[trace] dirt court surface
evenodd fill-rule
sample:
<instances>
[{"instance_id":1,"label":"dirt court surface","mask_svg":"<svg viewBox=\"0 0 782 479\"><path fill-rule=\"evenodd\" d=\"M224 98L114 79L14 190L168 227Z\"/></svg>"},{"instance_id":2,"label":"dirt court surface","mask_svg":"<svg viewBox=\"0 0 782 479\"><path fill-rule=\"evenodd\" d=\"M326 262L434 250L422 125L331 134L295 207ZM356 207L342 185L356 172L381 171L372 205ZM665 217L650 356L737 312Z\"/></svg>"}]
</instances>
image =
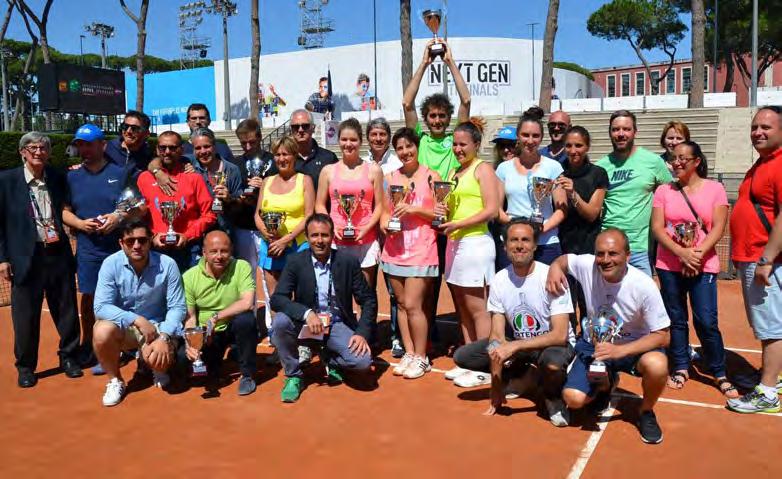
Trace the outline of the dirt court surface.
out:
<instances>
[{"instance_id":1,"label":"dirt court surface","mask_svg":"<svg viewBox=\"0 0 782 479\"><path fill-rule=\"evenodd\" d=\"M453 366L450 357L435 358L433 372L416 381L393 377L386 362L394 362L387 350L378 354L373 378L332 387L322 382L323 369L316 363L306 371L308 386L297 404L282 404L279 397L284 378L278 367L261 367L258 390L251 396L237 397L235 364L228 365L231 383L221 389L219 397L203 398L204 388L195 384L169 395L143 381L131 381L129 394L118 407L106 408L100 405L106 379L88 373L81 379L67 379L57 368L56 333L46 310L43 314L38 386L25 390L16 387L10 308L0 308L0 319L6 330L0 342L0 477L279 477L406 478L473 477L585 478L608 477L773 477L782 473L782 463L768 450L782 444L782 417L778 415L741 415L725 410L723 398L707 378L694 373L683 391L666 390L655 410L664 432L664 443L654 446L643 444L635 427L640 380L624 374L612 405L599 419L590 414L574 413L570 428L555 429L529 397L509 401L506 415L491 417L481 416L488 404L488 388L460 389L444 379L441 371ZM747 375L760 365L759 345L747 325L738 282L720 282L720 323L728 350L729 375ZM446 287L442 289L441 314L453 311ZM380 291L381 320L388 319L385 291ZM126 381L133 377L135 361L122 368ZM262 345L258 347L260 365L272 349Z\"/></svg>"}]
</instances>

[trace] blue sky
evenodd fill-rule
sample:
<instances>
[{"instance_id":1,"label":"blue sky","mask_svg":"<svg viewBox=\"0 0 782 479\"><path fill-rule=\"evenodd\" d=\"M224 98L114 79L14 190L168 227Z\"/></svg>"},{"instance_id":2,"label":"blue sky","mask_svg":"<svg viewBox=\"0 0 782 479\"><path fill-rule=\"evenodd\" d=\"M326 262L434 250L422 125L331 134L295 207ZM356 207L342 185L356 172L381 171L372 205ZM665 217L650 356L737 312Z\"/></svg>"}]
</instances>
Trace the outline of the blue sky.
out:
<instances>
[{"instance_id":1,"label":"blue sky","mask_svg":"<svg viewBox=\"0 0 782 479\"><path fill-rule=\"evenodd\" d=\"M530 22L539 22L535 32L536 38L542 39L548 4L547 0L449 0L448 36L492 36L516 38L530 38ZM79 54L79 35L84 34L83 25L95 21L111 24L116 28L115 37L107 41L109 54L132 55L136 49L136 26L121 10L118 0L54 0L49 21L49 43L63 52ZM589 68L640 63L630 46L623 42L609 42L590 36L585 27L588 16L606 1L600 0L561 0L559 26L555 50L555 60L575 62ZM262 53L274 53L297 50L299 19L298 0L261 0L261 19ZM373 41L372 0L331 0L324 10L325 15L335 21L335 31L326 37L326 47ZM147 25L147 53L172 60L179 57L177 17L178 8L185 0L151 0ZM229 56L234 57L249 56L251 49L249 13L249 0L238 0L239 14L229 20ZM399 40L399 2L395 0L376 0L378 41ZM210 59L222 58L222 36L220 20L214 16L206 16L199 33L212 37L212 47L207 54ZM418 12L429 3L424 0L412 0L413 34L417 39L431 34L419 19ZM7 34L10 39L29 40L21 18L15 14ZM97 38L89 36L83 40L85 53L100 53L100 44ZM677 58L690 58L690 35L679 46ZM45 2L41 0L27 0L39 15ZM140 0L127 0L128 7L138 12ZM661 60L665 58L660 52L649 52L649 60ZM690 17L682 17L689 27Z\"/></svg>"}]
</instances>

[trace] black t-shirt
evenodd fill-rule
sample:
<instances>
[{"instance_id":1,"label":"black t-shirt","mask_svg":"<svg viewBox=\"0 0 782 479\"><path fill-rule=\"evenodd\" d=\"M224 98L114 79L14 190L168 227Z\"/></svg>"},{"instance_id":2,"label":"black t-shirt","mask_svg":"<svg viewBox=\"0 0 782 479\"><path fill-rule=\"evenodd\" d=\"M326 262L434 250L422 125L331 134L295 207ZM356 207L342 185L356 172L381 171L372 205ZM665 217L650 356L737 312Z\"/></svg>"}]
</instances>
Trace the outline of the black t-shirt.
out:
<instances>
[{"instance_id":1,"label":"black t-shirt","mask_svg":"<svg viewBox=\"0 0 782 479\"><path fill-rule=\"evenodd\" d=\"M307 174L312 180L315 192L317 192L320 172L326 165L335 163L339 160L334 153L317 145L313 139L313 148L306 160L300 157L296 159L295 170L301 173Z\"/></svg>"},{"instance_id":2,"label":"black t-shirt","mask_svg":"<svg viewBox=\"0 0 782 479\"><path fill-rule=\"evenodd\" d=\"M561 246L563 253L582 254L593 254L595 240L601 229L602 215L598 215L595 221L589 222L580 215L574 206L570 205L565 219L558 227ZM564 165L565 170L563 176L573 179L574 189L585 202L590 201L595 190L600 188L607 189L609 185L609 181L606 171L601 167L588 162L576 169L571 169L566 161Z\"/></svg>"}]
</instances>

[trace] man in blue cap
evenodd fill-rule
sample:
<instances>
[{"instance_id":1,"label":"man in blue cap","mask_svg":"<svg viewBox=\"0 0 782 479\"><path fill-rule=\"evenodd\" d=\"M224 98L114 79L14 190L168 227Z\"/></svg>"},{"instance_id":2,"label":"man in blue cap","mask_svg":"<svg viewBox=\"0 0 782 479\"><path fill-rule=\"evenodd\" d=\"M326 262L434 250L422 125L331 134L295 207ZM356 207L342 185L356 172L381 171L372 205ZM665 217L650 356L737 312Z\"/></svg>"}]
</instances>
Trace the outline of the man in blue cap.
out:
<instances>
[{"instance_id":1,"label":"man in blue cap","mask_svg":"<svg viewBox=\"0 0 782 479\"><path fill-rule=\"evenodd\" d=\"M81 324L83 335L81 346L81 360L83 367L96 362L92 347L92 330L94 322L93 301L100 266L104 259L119 249L118 237L115 231L124 213L116 210L116 202L134 169L132 165L121 167L111 161L104 153L106 145L103 131L95 125L87 123L79 128L74 137L73 144L77 149L82 162L81 167L69 171L67 177L70 193L64 203L63 222L75 231L77 240L76 259L78 287L82 295L80 300ZM94 366L93 374L103 374L99 366Z\"/></svg>"}]
</instances>

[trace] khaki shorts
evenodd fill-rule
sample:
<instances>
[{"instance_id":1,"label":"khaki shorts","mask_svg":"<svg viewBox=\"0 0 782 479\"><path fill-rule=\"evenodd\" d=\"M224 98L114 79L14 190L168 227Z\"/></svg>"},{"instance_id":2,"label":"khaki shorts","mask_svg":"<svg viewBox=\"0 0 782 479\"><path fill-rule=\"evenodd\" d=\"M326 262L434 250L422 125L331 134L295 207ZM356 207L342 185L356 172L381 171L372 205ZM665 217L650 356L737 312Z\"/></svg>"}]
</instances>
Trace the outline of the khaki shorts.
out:
<instances>
[{"instance_id":1,"label":"khaki shorts","mask_svg":"<svg viewBox=\"0 0 782 479\"><path fill-rule=\"evenodd\" d=\"M134 326L130 326L122 331L124 335L121 346L121 350L126 351L138 349L141 349L145 343L144 336L138 328ZM175 342L176 338L171 338L170 346L173 350L175 347ZM105 320L96 320L96 325L100 322L110 322ZM159 332L158 326L155 325L156 330ZM112 322L114 326L119 328L116 324Z\"/></svg>"}]
</instances>

